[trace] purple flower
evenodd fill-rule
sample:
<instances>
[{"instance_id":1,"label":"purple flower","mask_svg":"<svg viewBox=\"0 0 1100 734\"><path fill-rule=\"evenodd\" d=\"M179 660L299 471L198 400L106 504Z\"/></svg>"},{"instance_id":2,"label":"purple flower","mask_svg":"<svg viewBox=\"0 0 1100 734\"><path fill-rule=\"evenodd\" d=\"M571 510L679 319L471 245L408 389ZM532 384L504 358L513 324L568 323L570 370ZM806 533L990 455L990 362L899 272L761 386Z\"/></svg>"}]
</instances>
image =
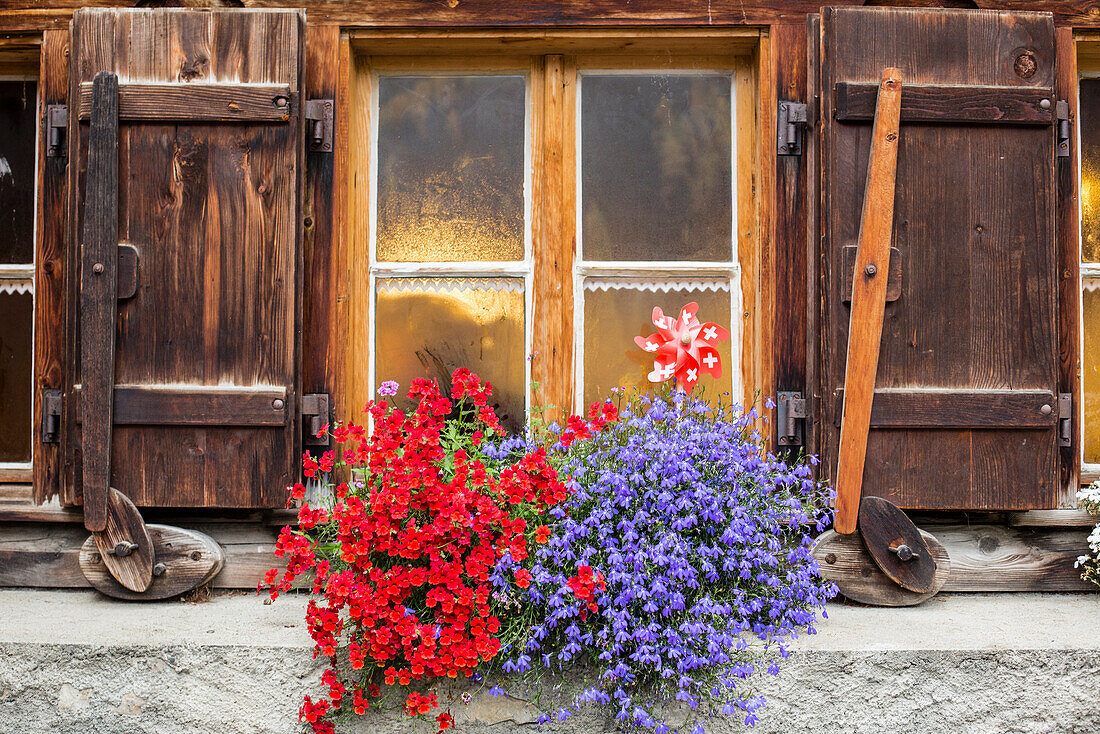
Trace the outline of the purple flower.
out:
<instances>
[{"instance_id":1,"label":"purple flower","mask_svg":"<svg viewBox=\"0 0 1100 734\"><path fill-rule=\"evenodd\" d=\"M391 397L396 395L399 390L399 384L395 381L391 380L387 380L380 385L377 391L379 396L386 397Z\"/></svg>"}]
</instances>

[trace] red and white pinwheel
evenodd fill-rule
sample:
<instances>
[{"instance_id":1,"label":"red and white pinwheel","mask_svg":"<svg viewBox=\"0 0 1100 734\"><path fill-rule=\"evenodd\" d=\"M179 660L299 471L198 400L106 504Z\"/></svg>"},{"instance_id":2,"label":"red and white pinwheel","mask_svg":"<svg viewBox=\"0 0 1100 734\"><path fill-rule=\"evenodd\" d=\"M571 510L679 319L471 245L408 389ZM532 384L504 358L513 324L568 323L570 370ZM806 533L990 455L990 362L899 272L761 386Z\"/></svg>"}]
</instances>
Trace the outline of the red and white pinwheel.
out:
<instances>
[{"instance_id":1,"label":"red and white pinwheel","mask_svg":"<svg viewBox=\"0 0 1100 734\"><path fill-rule=\"evenodd\" d=\"M696 316L699 304L692 302L683 307L678 318L665 316L660 307L654 307L652 318L658 333L646 337L636 336L635 343L643 350L654 355L654 370L647 376L650 382L662 382L675 377L678 384L688 392L697 384L701 374L707 373L716 378L721 377L721 363L716 347L717 341L730 339L729 331L711 322L701 323Z\"/></svg>"}]
</instances>

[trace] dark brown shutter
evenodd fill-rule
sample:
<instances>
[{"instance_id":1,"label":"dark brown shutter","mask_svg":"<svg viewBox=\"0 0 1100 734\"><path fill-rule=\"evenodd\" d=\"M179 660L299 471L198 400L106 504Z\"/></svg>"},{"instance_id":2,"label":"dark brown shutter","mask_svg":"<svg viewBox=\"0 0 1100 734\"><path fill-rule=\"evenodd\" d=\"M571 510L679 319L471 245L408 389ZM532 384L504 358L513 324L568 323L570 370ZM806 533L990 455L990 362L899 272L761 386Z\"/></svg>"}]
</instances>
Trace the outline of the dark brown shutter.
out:
<instances>
[{"instance_id":1,"label":"dark brown shutter","mask_svg":"<svg viewBox=\"0 0 1100 734\"><path fill-rule=\"evenodd\" d=\"M76 12L72 27L72 72L69 99L71 212L67 326L71 348L65 398L64 443L66 494L84 502L87 525L94 529L110 485L143 507L263 507L281 504L298 456L300 267L299 229L303 147L302 101L299 94L304 16L298 11L85 9Z\"/></svg>"},{"instance_id":2,"label":"dark brown shutter","mask_svg":"<svg viewBox=\"0 0 1100 734\"><path fill-rule=\"evenodd\" d=\"M1054 28L1050 14L908 9L824 9L821 21L820 117L821 127L822 400L824 413L822 451L835 477L854 257L864 193L877 82L886 66L900 69L903 89L890 280L862 494L884 497L902 507L940 509L1030 509L1055 507L1059 481L1059 428L1055 174Z\"/></svg>"}]
</instances>

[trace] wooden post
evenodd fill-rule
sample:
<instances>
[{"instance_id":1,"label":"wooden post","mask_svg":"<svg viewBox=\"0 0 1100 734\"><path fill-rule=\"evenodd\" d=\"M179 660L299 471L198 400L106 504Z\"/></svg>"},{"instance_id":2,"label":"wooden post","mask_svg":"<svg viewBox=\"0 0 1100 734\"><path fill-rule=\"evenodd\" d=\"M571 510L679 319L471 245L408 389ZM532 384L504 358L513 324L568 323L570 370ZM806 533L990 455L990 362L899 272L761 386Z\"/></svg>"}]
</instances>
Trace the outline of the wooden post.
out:
<instances>
[{"instance_id":1,"label":"wooden post","mask_svg":"<svg viewBox=\"0 0 1100 734\"><path fill-rule=\"evenodd\" d=\"M856 530L884 314L892 234L902 85L898 69L886 68L883 73L877 100L866 186L862 212L852 298L836 488L837 504L834 525L837 532L848 535Z\"/></svg>"}]
</instances>

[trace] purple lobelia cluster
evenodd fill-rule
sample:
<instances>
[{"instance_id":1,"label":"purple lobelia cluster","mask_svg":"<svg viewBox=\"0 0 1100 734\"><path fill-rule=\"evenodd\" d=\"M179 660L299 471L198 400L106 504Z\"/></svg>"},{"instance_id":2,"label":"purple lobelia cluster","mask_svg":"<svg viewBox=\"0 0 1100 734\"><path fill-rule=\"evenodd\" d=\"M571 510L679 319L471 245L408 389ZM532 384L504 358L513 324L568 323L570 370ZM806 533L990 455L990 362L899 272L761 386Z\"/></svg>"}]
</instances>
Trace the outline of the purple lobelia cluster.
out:
<instances>
[{"instance_id":1,"label":"purple lobelia cluster","mask_svg":"<svg viewBox=\"0 0 1100 734\"><path fill-rule=\"evenodd\" d=\"M571 477L572 498L554 509L551 538L534 553L530 586L520 590L510 583L514 566L506 557L495 575L502 594L524 606L524 629L503 652L505 670L534 683L547 673L555 673L552 686L537 685L538 703L553 718L565 719L587 701L610 707L621 726L661 732L681 731L704 732L704 721L718 713L741 716L751 726L765 701L752 690L752 675L778 672L778 660L787 655L786 642L803 630L812 634L818 613L837 588L819 577L809 533L829 526L828 490L813 479L806 461L788 463L766 453L752 427L757 415L714 406L675 391L669 396L637 399L606 431L559 454L561 475ZM569 582L581 566L606 579L605 588L596 592L597 612L578 600Z\"/></svg>"}]
</instances>

